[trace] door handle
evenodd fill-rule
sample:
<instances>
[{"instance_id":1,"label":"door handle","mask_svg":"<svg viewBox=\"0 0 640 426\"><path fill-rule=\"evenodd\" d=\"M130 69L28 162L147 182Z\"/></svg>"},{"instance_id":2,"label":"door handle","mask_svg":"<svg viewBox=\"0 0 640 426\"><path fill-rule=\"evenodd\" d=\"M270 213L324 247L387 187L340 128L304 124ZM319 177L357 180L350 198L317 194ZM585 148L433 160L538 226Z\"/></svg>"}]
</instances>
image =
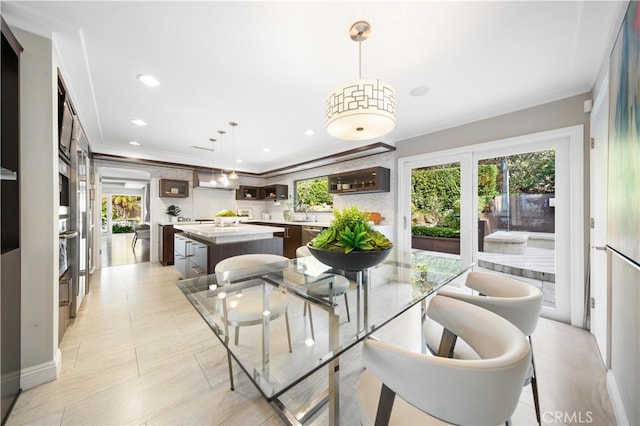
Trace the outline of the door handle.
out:
<instances>
[{"instance_id":1,"label":"door handle","mask_svg":"<svg viewBox=\"0 0 640 426\"><path fill-rule=\"evenodd\" d=\"M65 231L60 233L59 234L59 239L68 240L68 239L72 239L78 236L78 232L76 231Z\"/></svg>"}]
</instances>

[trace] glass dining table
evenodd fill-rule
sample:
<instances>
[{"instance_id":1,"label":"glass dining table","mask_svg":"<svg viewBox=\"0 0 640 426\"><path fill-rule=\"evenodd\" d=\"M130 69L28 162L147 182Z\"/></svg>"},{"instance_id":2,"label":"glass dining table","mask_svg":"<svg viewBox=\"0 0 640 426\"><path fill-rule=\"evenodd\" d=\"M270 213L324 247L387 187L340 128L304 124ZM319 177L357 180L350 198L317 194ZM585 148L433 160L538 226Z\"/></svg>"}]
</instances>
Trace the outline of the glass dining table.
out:
<instances>
[{"instance_id":1,"label":"glass dining table","mask_svg":"<svg viewBox=\"0 0 640 426\"><path fill-rule=\"evenodd\" d=\"M417 304L421 303L421 316L425 316L426 298L470 269L474 265L463 265L458 258L424 252L404 252L393 249L385 261L370 269L346 274L351 280L347 297L351 312L349 322L344 314L347 308L342 295L333 294L339 273L310 256L222 273L206 275L178 281L177 285L225 347L228 357L231 386L233 390L232 359L236 362L262 394L286 422L293 424L305 424L323 405L328 404L330 424L339 424L340 414L339 404L340 388L339 384L340 356ZM291 410L283 400L284 394L303 382L326 367L327 382L323 390L305 400L303 408ZM240 328L239 338L230 337L231 331L235 332L233 310L250 301L260 320L247 323L255 325ZM317 296L313 289L323 285L329 289L328 297ZM249 315L246 310L236 317Z\"/></svg>"}]
</instances>

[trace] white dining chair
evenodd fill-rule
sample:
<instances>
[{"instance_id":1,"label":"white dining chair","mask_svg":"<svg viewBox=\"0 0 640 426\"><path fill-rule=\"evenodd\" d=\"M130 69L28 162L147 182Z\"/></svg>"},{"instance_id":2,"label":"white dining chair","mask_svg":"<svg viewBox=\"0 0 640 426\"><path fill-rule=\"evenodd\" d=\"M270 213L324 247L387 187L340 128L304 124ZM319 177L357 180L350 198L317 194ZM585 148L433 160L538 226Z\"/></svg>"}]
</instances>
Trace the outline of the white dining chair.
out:
<instances>
[{"instance_id":1,"label":"white dining chair","mask_svg":"<svg viewBox=\"0 0 640 426\"><path fill-rule=\"evenodd\" d=\"M329 298L333 290L333 297L344 295L345 306L347 318L347 321L350 322L350 314L348 300L348 292L350 285L350 281L344 276L339 274L335 274L335 279L331 287L328 283L310 287L307 292L310 295L325 298ZM312 337L315 341L315 335L310 302L305 302L304 307L303 316L309 313L309 318ZM313 256L307 246L301 246L296 249L296 257L299 258Z\"/></svg>"},{"instance_id":2,"label":"white dining chair","mask_svg":"<svg viewBox=\"0 0 640 426\"><path fill-rule=\"evenodd\" d=\"M544 298L542 291L535 286L513 278L485 272L469 272L464 285L480 294L476 294L446 289L439 290L437 294L470 303L488 310L506 319L519 328L528 339L532 353L531 364L522 386L531 385L536 415L539 425L541 421L539 400L533 348L531 344L531 336L537 325ZM440 343L443 329L438 323L427 318L423 326L423 333L428 350L435 354ZM470 359L478 359L478 354L463 340L458 340L452 353L446 355L457 358Z\"/></svg>"},{"instance_id":3,"label":"white dining chair","mask_svg":"<svg viewBox=\"0 0 640 426\"><path fill-rule=\"evenodd\" d=\"M235 327L234 344L239 345L239 331L240 327L250 326L262 324L265 310L264 303L264 296L262 288L254 288L242 290L242 297L235 297L232 304L228 302L231 296L228 292L223 301L223 311L222 318L225 328L225 336L229 337L229 326ZM226 258L216 264L215 272L219 280L224 280L224 273L246 268L257 267L263 265L289 261L288 257L270 254L247 254ZM287 296L285 292L274 289L269 289L269 320L275 320L284 314L285 320L289 351L292 352L292 348L288 313ZM230 354L227 350L231 390L234 390L233 373Z\"/></svg>"},{"instance_id":4,"label":"white dining chair","mask_svg":"<svg viewBox=\"0 0 640 426\"><path fill-rule=\"evenodd\" d=\"M442 357L414 352L386 342L369 339L364 342L362 350L362 359L365 369L360 378L358 393L361 421L363 425L422 425L445 424L470 425L496 425L508 422L517 406L524 378L530 361L530 347L523 333L508 321L489 311L455 299L437 295L432 298L427 309L427 314L444 327L454 343L457 336L463 339L479 354L480 359L468 360Z\"/></svg>"}]
</instances>

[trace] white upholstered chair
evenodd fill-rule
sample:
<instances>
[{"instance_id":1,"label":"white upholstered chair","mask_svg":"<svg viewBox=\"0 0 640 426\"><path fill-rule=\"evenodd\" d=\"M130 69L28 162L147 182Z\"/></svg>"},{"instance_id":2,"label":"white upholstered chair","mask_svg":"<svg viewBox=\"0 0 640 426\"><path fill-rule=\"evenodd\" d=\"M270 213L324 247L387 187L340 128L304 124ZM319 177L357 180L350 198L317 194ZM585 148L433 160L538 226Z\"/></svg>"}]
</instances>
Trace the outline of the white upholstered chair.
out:
<instances>
[{"instance_id":1,"label":"white upholstered chair","mask_svg":"<svg viewBox=\"0 0 640 426\"><path fill-rule=\"evenodd\" d=\"M226 336L229 336L228 326L235 326L234 344L238 345L240 327L263 324L264 302L264 295L261 287L242 291L242 297L234 298L233 303L229 303L230 294L224 299L222 319L224 323ZM219 279L224 279L223 273L245 268L256 267L262 265L280 262L289 262L288 258L282 256L270 254L248 254L230 257L222 260L215 267L215 273L219 275ZM284 314L286 325L289 353L292 349L287 304L287 293L270 288L269 299L269 317L271 321ZM231 389L234 389L231 357L228 351L228 359Z\"/></svg>"},{"instance_id":2,"label":"white upholstered chair","mask_svg":"<svg viewBox=\"0 0 640 426\"><path fill-rule=\"evenodd\" d=\"M328 283L319 286L315 286L308 289L308 294L318 297L327 298L331 296L331 289L333 292L333 296L337 296L344 295L345 304L347 319L347 321L350 321L350 316L347 293L351 284L348 279L342 275L335 274L335 281L332 289ZM303 316L309 311L309 317L311 329L312 337L315 341L315 336L313 324L313 319L311 311L311 306L309 302L305 302ZM310 250L305 246L299 246L296 251L296 257L298 258L312 256Z\"/></svg>"},{"instance_id":3,"label":"white upholstered chair","mask_svg":"<svg viewBox=\"0 0 640 426\"><path fill-rule=\"evenodd\" d=\"M524 380L530 361L530 347L523 333L511 323L491 312L473 305L451 298L435 295L427 308L427 314L446 328L455 341L455 336L462 338L479 354L480 359L466 360L435 356L413 352L385 342L369 339L364 342L361 356L366 370L361 375L359 386L359 405L362 424L421 425L444 424L473 425L496 425L507 422L516 409Z\"/></svg>"},{"instance_id":4,"label":"white upholstered chair","mask_svg":"<svg viewBox=\"0 0 640 426\"><path fill-rule=\"evenodd\" d=\"M470 272L466 279L465 286L471 289L477 291L479 295L446 289L438 290L438 295L457 299L486 309L499 315L518 327L528 339L531 346L531 336L537 325L544 297L542 291L535 286L516 279L500 275L482 272ZM423 334L428 348L432 353L436 353L441 340L443 327L435 321L427 319L423 327ZM531 384L537 420L540 425L540 411L534 358L532 349L532 361L527 375L524 381L524 386ZM466 359L477 359L478 355L465 341L457 340L453 353L440 355Z\"/></svg>"}]
</instances>

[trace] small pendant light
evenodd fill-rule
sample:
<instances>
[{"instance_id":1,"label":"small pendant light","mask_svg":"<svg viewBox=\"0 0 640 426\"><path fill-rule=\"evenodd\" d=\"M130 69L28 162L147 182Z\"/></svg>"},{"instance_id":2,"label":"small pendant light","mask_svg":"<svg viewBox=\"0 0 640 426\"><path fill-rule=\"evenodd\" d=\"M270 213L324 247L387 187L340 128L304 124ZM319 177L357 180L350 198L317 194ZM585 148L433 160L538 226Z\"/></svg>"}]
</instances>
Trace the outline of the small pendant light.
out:
<instances>
[{"instance_id":1,"label":"small pendant light","mask_svg":"<svg viewBox=\"0 0 640 426\"><path fill-rule=\"evenodd\" d=\"M238 180L238 175L236 174L235 167L235 160L236 162L235 155L235 129L238 124L234 122L229 122L229 124L232 128L233 141L232 142L232 165L233 169L231 174L229 175L229 179L234 180Z\"/></svg>"}]
</instances>

